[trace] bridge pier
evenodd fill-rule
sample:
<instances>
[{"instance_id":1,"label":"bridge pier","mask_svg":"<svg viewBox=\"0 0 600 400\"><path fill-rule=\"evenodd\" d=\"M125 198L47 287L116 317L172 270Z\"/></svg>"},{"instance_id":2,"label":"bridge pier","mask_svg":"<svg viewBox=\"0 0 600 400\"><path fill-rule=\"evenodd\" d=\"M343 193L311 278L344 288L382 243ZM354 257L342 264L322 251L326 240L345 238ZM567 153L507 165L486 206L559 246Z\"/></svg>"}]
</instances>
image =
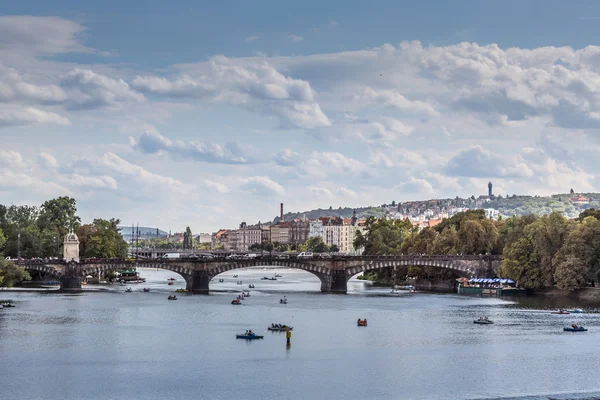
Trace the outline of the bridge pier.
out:
<instances>
[{"instance_id":1,"label":"bridge pier","mask_svg":"<svg viewBox=\"0 0 600 400\"><path fill-rule=\"evenodd\" d=\"M328 293L347 294L347 278L344 270L332 270L331 275L320 277L321 281L321 292Z\"/></svg>"},{"instance_id":2,"label":"bridge pier","mask_svg":"<svg viewBox=\"0 0 600 400\"><path fill-rule=\"evenodd\" d=\"M186 277L186 288L190 293L197 294L209 294L209 283L211 278L209 274L205 271L196 271L191 275Z\"/></svg>"},{"instance_id":3,"label":"bridge pier","mask_svg":"<svg viewBox=\"0 0 600 400\"><path fill-rule=\"evenodd\" d=\"M82 290L81 277L79 273L79 267L76 262L73 260L67 264L64 274L60 280L61 284L60 286L60 290L66 292L81 292Z\"/></svg>"}]
</instances>

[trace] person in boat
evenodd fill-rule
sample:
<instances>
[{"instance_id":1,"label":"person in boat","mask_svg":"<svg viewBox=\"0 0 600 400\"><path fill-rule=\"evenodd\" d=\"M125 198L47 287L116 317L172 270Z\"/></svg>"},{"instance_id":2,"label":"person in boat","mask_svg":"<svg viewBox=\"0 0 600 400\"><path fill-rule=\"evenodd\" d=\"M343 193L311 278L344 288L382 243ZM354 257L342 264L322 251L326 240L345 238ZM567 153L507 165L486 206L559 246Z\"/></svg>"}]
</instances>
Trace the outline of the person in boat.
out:
<instances>
[{"instance_id":1,"label":"person in boat","mask_svg":"<svg viewBox=\"0 0 600 400\"><path fill-rule=\"evenodd\" d=\"M578 325L577 324L573 324L570 326L574 329L577 329L578 327Z\"/></svg>"}]
</instances>

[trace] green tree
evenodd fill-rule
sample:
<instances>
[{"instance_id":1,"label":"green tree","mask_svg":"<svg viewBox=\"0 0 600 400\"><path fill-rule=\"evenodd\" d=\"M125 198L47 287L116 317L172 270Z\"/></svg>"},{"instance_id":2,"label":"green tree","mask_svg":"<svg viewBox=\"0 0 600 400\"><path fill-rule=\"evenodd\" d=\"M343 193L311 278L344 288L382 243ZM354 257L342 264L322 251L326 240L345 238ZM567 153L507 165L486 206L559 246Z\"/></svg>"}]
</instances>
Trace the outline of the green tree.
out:
<instances>
[{"instance_id":1,"label":"green tree","mask_svg":"<svg viewBox=\"0 0 600 400\"><path fill-rule=\"evenodd\" d=\"M15 264L4 259L0 259L0 287L12 287L16 283L26 280L31 280L31 277L27 271L22 267Z\"/></svg>"},{"instance_id":2,"label":"green tree","mask_svg":"<svg viewBox=\"0 0 600 400\"><path fill-rule=\"evenodd\" d=\"M6 242L6 238L3 233L2 229L0 227L0 256L4 255L3 254L4 248Z\"/></svg>"},{"instance_id":3,"label":"green tree","mask_svg":"<svg viewBox=\"0 0 600 400\"><path fill-rule=\"evenodd\" d=\"M318 253L321 253L330 251L330 249L328 245L323 241L322 237L318 236L320 237L312 237L308 239L306 243L306 247L307 251Z\"/></svg>"},{"instance_id":4,"label":"green tree","mask_svg":"<svg viewBox=\"0 0 600 400\"><path fill-rule=\"evenodd\" d=\"M331 252L336 253L340 251L339 247L337 246L339 245L334 244L332 246L331 244L330 250Z\"/></svg>"},{"instance_id":5,"label":"green tree","mask_svg":"<svg viewBox=\"0 0 600 400\"><path fill-rule=\"evenodd\" d=\"M47 229L58 233L59 237L64 238L69 231L70 230L76 230L80 224L81 220L76 214L77 211L75 199L63 196L44 202L40 208L39 216L37 219L37 224L40 231L43 231Z\"/></svg>"},{"instance_id":6,"label":"green tree","mask_svg":"<svg viewBox=\"0 0 600 400\"><path fill-rule=\"evenodd\" d=\"M116 219L105 220L96 218L92 224L83 225L76 231L80 241L80 253L83 258L125 258L127 254L127 243L123 240L118 227L120 220Z\"/></svg>"},{"instance_id":7,"label":"green tree","mask_svg":"<svg viewBox=\"0 0 600 400\"><path fill-rule=\"evenodd\" d=\"M430 251L431 254L450 255L454 255L458 253L457 247L458 245L458 234L454 226L450 226L443 230L441 234L437 235L434 239L431 246Z\"/></svg>"},{"instance_id":8,"label":"green tree","mask_svg":"<svg viewBox=\"0 0 600 400\"><path fill-rule=\"evenodd\" d=\"M193 236L190 227L188 226L185 231L184 234L183 249L193 249Z\"/></svg>"},{"instance_id":9,"label":"green tree","mask_svg":"<svg viewBox=\"0 0 600 400\"><path fill-rule=\"evenodd\" d=\"M555 257L555 265L556 265L554 277L557 287L567 292L571 292L584 286L588 277L590 269L595 268L598 243L600 239L600 221L593 217L586 217L583 221L570 231L562 247Z\"/></svg>"}]
</instances>

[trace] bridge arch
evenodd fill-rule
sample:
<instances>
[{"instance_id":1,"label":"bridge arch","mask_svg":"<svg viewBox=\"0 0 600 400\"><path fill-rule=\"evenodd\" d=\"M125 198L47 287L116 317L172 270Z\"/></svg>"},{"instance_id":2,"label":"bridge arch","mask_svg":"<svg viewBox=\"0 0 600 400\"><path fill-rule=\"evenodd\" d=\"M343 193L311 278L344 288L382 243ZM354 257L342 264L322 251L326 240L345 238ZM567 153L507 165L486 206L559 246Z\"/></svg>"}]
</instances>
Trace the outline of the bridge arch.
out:
<instances>
[{"instance_id":1,"label":"bridge arch","mask_svg":"<svg viewBox=\"0 0 600 400\"><path fill-rule=\"evenodd\" d=\"M32 264L27 264L23 266L26 271L36 271L52 276L52 277L60 280L62 278L63 274L62 272L58 270L54 267L41 264L40 265Z\"/></svg>"},{"instance_id":2,"label":"bridge arch","mask_svg":"<svg viewBox=\"0 0 600 400\"><path fill-rule=\"evenodd\" d=\"M233 260L229 262L220 263L220 265L212 267L208 267L207 272L210 279L222 273L234 270L253 267L268 266L277 266L301 270L305 271L317 277L321 283L321 291L328 291L331 283L331 269L310 262L291 259L292 260L280 260L264 259L249 262L248 260Z\"/></svg>"}]
</instances>

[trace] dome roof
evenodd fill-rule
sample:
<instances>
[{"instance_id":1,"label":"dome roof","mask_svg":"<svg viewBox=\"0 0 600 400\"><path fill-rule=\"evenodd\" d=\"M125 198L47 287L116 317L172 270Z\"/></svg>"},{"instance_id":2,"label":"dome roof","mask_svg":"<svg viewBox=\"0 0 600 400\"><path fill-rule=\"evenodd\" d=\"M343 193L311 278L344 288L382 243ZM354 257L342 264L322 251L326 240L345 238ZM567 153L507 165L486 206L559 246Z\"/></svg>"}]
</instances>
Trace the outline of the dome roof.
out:
<instances>
[{"instance_id":1,"label":"dome roof","mask_svg":"<svg viewBox=\"0 0 600 400\"><path fill-rule=\"evenodd\" d=\"M73 232L69 232L65 237L65 242L78 242L78 236Z\"/></svg>"}]
</instances>

